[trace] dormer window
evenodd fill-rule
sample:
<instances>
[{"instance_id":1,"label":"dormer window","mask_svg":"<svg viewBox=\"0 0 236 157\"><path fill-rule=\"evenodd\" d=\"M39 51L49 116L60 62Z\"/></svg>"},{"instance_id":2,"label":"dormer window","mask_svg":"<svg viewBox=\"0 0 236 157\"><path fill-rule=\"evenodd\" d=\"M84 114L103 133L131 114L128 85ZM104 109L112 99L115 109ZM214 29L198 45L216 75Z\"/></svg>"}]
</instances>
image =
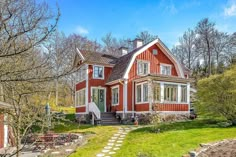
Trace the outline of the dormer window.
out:
<instances>
[{"instance_id":1,"label":"dormer window","mask_svg":"<svg viewBox=\"0 0 236 157\"><path fill-rule=\"evenodd\" d=\"M161 64L160 67L160 73L163 75L171 75L171 67L173 66L166 64Z\"/></svg>"},{"instance_id":2,"label":"dormer window","mask_svg":"<svg viewBox=\"0 0 236 157\"><path fill-rule=\"evenodd\" d=\"M137 74L140 75L147 75L149 72L149 62L147 61L143 61L139 60L137 63Z\"/></svg>"},{"instance_id":3,"label":"dormer window","mask_svg":"<svg viewBox=\"0 0 236 157\"><path fill-rule=\"evenodd\" d=\"M104 67L102 66L94 65L93 68L93 78L98 79L104 79Z\"/></svg>"}]
</instances>

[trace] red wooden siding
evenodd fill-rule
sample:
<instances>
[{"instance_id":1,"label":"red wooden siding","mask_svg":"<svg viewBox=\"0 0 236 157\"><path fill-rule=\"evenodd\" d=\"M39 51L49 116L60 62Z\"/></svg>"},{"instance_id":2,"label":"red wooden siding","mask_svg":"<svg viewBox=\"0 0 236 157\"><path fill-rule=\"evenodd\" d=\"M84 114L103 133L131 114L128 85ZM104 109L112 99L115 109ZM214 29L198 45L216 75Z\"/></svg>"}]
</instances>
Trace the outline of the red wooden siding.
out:
<instances>
[{"instance_id":1,"label":"red wooden siding","mask_svg":"<svg viewBox=\"0 0 236 157\"><path fill-rule=\"evenodd\" d=\"M135 107L135 111L149 111L149 103L144 103L146 104L136 104Z\"/></svg>"},{"instance_id":2,"label":"red wooden siding","mask_svg":"<svg viewBox=\"0 0 236 157\"><path fill-rule=\"evenodd\" d=\"M80 90L84 88L86 88L86 81L82 81L84 82L78 82L80 83L76 84L76 91Z\"/></svg>"},{"instance_id":3,"label":"red wooden siding","mask_svg":"<svg viewBox=\"0 0 236 157\"><path fill-rule=\"evenodd\" d=\"M153 109L156 111L188 111L189 109L189 108L188 104L157 104L153 106Z\"/></svg>"},{"instance_id":4,"label":"red wooden siding","mask_svg":"<svg viewBox=\"0 0 236 157\"><path fill-rule=\"evenodd\" d=\"M3 123L4 119L4 115L2 113L0 116L0 148L3 148L4 146L4 124Z\"/></svg>"},{"instance_id":5,"label":"red wooden siding","mask_svg":"<svg viewBox=\"0 0 236 157\"><path fill-rule=\"evenodd\" d=\"M104 67L104 79L93 79L93 66L91 65L89 65L89 73L88 82L89 80L88 86L89 88L88 101L91 102L91 87L102 87L106 88L106 107L108 111L110 110L111 106L111 96L110 87L105 85L106 81L110 75L112 70L112 68L110 67Z\"/></svg>"},{"instance_id":6,"label":"red wooden siding","mask_svg":"<svg viewBox=\"0 0 236 157\"><path fill-rule=\"evenodd\" d=\"M137 61L140 60L145 60L150 62L150 73L155 74L159 74L160 72L160 64L162 63L172 65L172 75L174 76L178 76L174 65L172 62L163 52L157 45L154 45L142 53L137 56L134 63L131 68L129 72L128 87L128 95L127 97L128 111L130 111L132 110L132 88L135 88L133 87L132 86L132 80L141 77L137 75ZM137 111L149 111L149 105L145 104L138 104L134 106ZM152 52L153 49L157 49L158 51L158 55L153 55ZM133 99L135 99L135 94L134 92L134 97ZM135 101L133 102L135 103ZM138 106L140 107L137 107Z\"/></svg>"},{"instance_id":7,"label":"red wooden siding","mask_svg":"<svg viewBox=\"0 0 236 157\"><path fill-rule=\"evenodd\" d=\"M84 106L82 107L76 107L76 113L81 112L86 112L86 107Z\"/></svg>"},{"instance_id":8,"label":"red wooden siding","mask_svg":"<svg viewBox=\"0 0 236 157\"><path fill-rule=\"evenodd\" d=\"M111 89L114 85L115 86L119 85L119 104L116 106L111 106L111 111L123 111L123 85L120 83L116 83L118 84L115 84L109 87L112 87L110 89L110 101L112 104L112 100L111 100L112 98L111 93L112 95L111 90L113 89Z\"/></svg>"}]
</instances>

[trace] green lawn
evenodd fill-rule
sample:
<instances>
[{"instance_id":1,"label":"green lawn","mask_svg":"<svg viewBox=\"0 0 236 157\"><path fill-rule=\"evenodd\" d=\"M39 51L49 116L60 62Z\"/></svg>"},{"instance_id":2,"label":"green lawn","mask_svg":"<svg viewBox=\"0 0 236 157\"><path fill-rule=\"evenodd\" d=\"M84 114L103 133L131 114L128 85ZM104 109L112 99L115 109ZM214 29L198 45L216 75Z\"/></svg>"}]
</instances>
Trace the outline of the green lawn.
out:
<instances>
[{"instance_id":1,"label":"green lawn","mask_svg":"<svg viewBox=\"0 0 236 157\"><path fill-rule=\"evenodd\" d=\"M215 121L199 120L194 120L196 121L180 122L167 124L163 124L160 126L161 130L161 133L152 133L153 127L147 127L138 129L128 134L121 148L115 156L118 157L134 157L138 156L147 157L179 157L198 147L200 143L204 143L208 142L221 140L227 138L236 138L236 127L224 128L220 128L217 126Z\"/></svg>"},{"instance_id":2,"label":"green lawn","mask_svg":"<svg viewBox=\"0 0 236 157\"><path fill-rule=\"evenodd\" d=\"M70 157L91 157L96 156L96 154L100 152L107 144L108 141L112 135L116 132L118 128L115 126L100 126L84 125L80 125L79 127L78 123L72 122L73 121L68 121L63 124L57 125L56 125L53 130L58 133L62 133L69 132L86 134L88 140L87 144L77 148L76 152L70 155ZM73 119L70 115L65 118L67 119Z\"/></svg>"}]
</instances>

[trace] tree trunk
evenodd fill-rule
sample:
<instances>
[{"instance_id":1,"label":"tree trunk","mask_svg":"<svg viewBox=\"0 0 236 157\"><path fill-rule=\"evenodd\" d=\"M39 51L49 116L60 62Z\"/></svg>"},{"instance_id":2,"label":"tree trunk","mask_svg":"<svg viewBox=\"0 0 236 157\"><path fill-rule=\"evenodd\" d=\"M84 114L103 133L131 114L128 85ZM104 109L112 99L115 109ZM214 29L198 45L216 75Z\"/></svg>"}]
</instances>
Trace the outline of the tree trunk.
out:
<instances>
[{"instance_id":1,"label":"tree trunk","mask_svg":"<svg viewBox=\"0 0 236 157\"><path fill-rule=\"evenodd\" d=\"M210 45L208 38L207 41L207 46L208 60L208 76L212 75L211 74L211 58Z\"/></svg>"}]
</instances>

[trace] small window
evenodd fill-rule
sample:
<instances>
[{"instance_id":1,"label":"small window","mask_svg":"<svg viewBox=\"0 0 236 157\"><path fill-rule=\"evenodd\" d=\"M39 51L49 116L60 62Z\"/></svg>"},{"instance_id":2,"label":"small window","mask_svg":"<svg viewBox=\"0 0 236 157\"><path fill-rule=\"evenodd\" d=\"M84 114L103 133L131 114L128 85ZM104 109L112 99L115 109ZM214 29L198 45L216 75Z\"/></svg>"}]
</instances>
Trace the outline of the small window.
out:
<instances>
[{"instance_id":1,"label":"small window","mask_svg":"<svg viewBox=\"0 0 236 157\"><path fill-rule=\"evenodd\" d=\"M157 55L158 53L157 49L153 49L153 51L152 49L153 55Z\"/></svg>"},{"instance_id":2,"label":"small window","mask_svg":"<svg viewBox=\"0 0 236 157\"><path fill-rule=\"evenodd\" d=\"M141 94L142 96L141 89L141 85L137 85L136 90L137 94L136 95L136 102L141 102Z\"/></svg>"},{"instance_id":3,"label":"small window","mask_svg":"<svg viewBox=\"0 0 236 157\"><path fill-rule=\"evenodd\" d=\"M181 102L187 102L187 86L183 85L181 85Z\"/></svg>"},{"instance_id":4,"label":"small window","mask_svg":"<svg viewBox=\"0 0 236 157\"><path fill-rule=\"evenodd\" d=\"M161 74L166 75L171 75L171 65L161 65L160 68Z\"/></svg>"},{"instance_id":5,"label":"small window","mask_svg":"<svg viewBox=\"0 0 236 157\"><path fill-rule=\"evenodd\" d=\"M119 87L113 87L112 90L112 104L113 106L118 105L119 101Z\"/></svg>"},{"instance_id":6,"label":"small window","mask_svg":"<svg viewBox=\"0 0 236 157\"><path fill-rule=\"evenodd\" d=\"M102 66L93 66L93 78L103 79L104 77L104 67Z\"/></svg>"},{"instance_id":7,"label":"small window","mask_svg":"<svg viewBox=\"0 0 236 157\"><path fill-rule=\"evenodd\" d=\"M85 89L81 89L83 90L76 91L76 103L75 101L76 105L77 106L81 106L85 105Z\"/></svg>"},{"instance_id":8,"label":"small window","mask_svg":"<svg viewBox=\"0 0 236 157\"><path fill-rule=\"evenodd\" d=\"M138 63L138 67L137 71L138 75L145 75L149 73L149 62L142 61L138 61L137 65Z\"/></svg>"}]
</instances>

